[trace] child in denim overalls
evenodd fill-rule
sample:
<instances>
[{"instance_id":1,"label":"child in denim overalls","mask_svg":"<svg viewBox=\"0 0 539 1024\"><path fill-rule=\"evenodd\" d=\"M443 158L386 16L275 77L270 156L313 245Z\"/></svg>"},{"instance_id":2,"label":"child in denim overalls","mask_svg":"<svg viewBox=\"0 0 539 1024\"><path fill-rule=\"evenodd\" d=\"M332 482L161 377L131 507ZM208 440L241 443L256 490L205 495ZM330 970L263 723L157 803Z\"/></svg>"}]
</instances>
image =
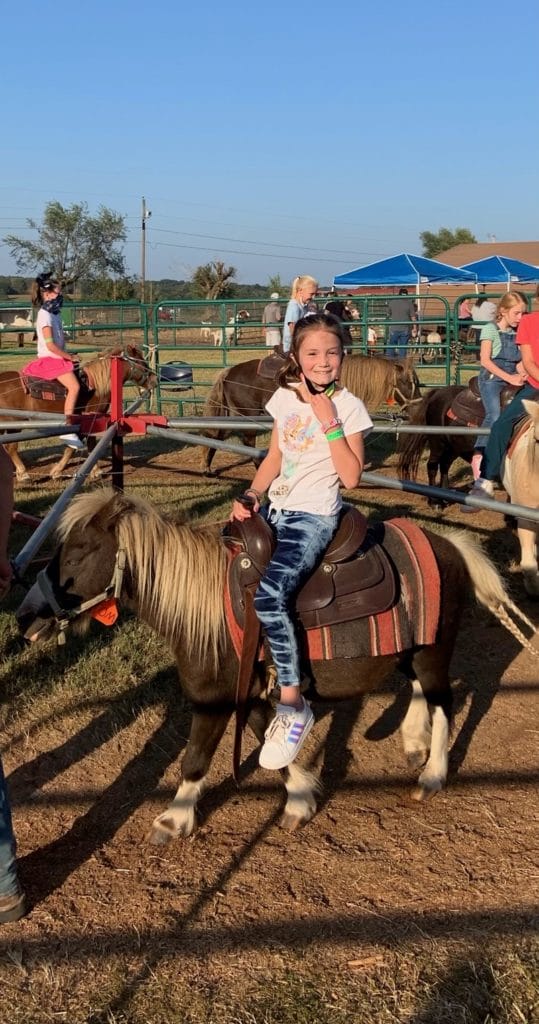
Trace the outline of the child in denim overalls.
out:
<instances>
[{"instance_id":1,"label":"child in denim overalls","mask_svg":"<svg viewBox=\"0 0 539 1024\"><path fill-rule=\"evenodd\" d=\"M300 694L300 655L293 619L293 600L298 591L321 559L337 528L342 501L338 487L354 488L359 484L364 460L363 434L373 426L363 403L337 383L342 360L345 340L340 320L327 313L308 315L297 322L288 359L280 375L280 386L265 407L275 420L269 449L245 495L252 503L253 512L258 512L263 494L267 489L270 505L262 511L276 533L277 547L255 595L255 609L265 631L277 673L280 697L275 717L267 731L259 759L262 767L279 769L293 762L315 721L309 705ZM251 510L239 499L234 501L231 518L242 520L252 515Z\"/></svg>"},{"instance_id":2,"label":"child in denim overalls","mask_svg":"<svg viewBox=\"0 0 539 1024\"><path fill-rule=\"evenodd\" d=\"M521 355L515 340L516 330L525 311L524 303L519 293L510 291L506 293L498 303L496 323L485 324L481 331L479 388L485 412L482 427L491 427L498 418L501 410L501 393L508 384L519 388L526 381L521 361ZM481 461L487 441L487 435L482 435L476 439L474 456L472 458L472 469L475 479L479 478Z\"/></svg>"}]
</instances>

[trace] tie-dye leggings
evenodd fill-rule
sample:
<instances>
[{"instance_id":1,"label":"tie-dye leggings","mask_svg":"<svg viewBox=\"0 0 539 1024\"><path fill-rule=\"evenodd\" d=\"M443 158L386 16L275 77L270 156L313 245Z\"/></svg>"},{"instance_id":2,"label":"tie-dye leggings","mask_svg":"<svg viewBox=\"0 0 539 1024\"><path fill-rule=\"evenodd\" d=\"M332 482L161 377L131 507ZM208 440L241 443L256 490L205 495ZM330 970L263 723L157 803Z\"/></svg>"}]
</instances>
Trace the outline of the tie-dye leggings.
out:
<instances>
[{"instance_id":1,"label":"tie-dye leggings","mask_svg":"<svg viewBox=\"0 0 539 1024\"><path fill-rule=\"evenodd\" d=\"M299 685L301 677L299 647L294 623L293 598L321 559L336 531L339 520L339 513L326 516L302 512L264 509L263 513L274 530L277 540L276 549L257 590L254 601L256 613L264 628L277 672L278 684L282 686Z\"/></svg>"}]
</instances>

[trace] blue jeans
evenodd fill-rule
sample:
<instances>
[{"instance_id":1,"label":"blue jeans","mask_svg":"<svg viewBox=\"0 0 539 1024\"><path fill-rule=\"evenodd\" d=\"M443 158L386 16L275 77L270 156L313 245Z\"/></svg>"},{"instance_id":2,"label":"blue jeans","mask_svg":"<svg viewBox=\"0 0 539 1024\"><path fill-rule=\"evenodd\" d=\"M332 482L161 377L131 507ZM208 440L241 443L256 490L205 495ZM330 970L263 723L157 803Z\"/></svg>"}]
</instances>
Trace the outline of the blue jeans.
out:
<instances>
[{"instance_id":1,"label":"blue jeans","mask_svg":"<svg viewBox=\"0 0 539 1024\"><path fill-rule=\"evenodd\" d=\"M500 415L501 407L500 399L502 390L507 386L506 382L497 378L486 380L479 379L479 389L482 401L485 411L485 416L481 425L483 427L491 427ZM476 450L484 449L487 445L488 435L481 435L476 438L475 447Z\"/></svg>"},{"instance_id":2,"label":"blue jeans","mask_svg":"<svg viewBox=\"0 0 539 1024\"><path fill-rule=\"evenodd\" d=\"M301 512L269 510L263 512L276 534L277 546L255 594L254 604L257 615L264 628L275 666L280 686L300 685L301 676L299 644L293 619L293 600L298 591L320 561L338 526L339 514L324 516Z\"/></svg>"},{"instance_id":3,"label":"blue jeans","mask_svg":"<svg viewBox=\"0 0 539 1024\"><path fill-rule=\"evenodd\" d=\"M387 355L392 358L403 359L406 357L409 339L409 331L406 329L401 327L390 331L390 338L389 336L390 346Z\"/></svg>"},{"instance_id":4,"label":"blue jeans","mask_svg":"<svg viewBox=\"0 0 539 1024\"><path fill-rule=\"evenodd\" d=\"M6 783L1 760L0 758L0 896L9 896L17 894L19 890L15 859L16 845L12 825L11 815Z\"/></svg>"},{"instance_id":5,"label":"blue jeans","mask_svg":"<svg viewBox=\"0 0 539 1024\"><path fill-rule=\"evenodd\" d=\"M508 405L502 411L500 415L493 425L485 448L481 465L481 477L494 482L500 475L502 461L506 453L515 423L526 414L522 403L524 399L538 399L539 395L538 390L528 383L523 386Z\"/></svg>"}]
</instances>

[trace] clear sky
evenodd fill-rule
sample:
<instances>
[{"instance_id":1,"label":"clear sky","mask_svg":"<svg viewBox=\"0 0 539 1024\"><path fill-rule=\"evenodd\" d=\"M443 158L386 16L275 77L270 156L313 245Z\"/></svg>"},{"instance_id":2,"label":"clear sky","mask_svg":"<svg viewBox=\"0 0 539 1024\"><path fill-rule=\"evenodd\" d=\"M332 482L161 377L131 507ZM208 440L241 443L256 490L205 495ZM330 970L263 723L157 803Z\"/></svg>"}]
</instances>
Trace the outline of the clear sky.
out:
<instances>
[{"instance_id":1,"label":"clear sky","mask_svg":"<svg viewBox=\"0 0 539 1024\"><path fill-rule=\"evenodd\" d=\"M146 278L189 278L197 265L218 258L237 267L237 281L266 284L269 275L280 274L284 283L305 272L328 284L336 274L401 251L421 253L420 231L467 226L480 241L539 240L538 186L539 2L523 0L513 8L506 0L396 3L274 1L271 5L234 0L227 4L156 0L149 4L113 0L48 7L30 0L24 4L8 3L3 10L0 78L3 84L0 159L0 239L10 232L27 238L26 217L40 220L47 201L86 202L93 213L103 204L126 216L128 239L125 251L129 272L140 274L141 197L153 213L147 224ZM17 272L6 247L0 243L0 274Z\"/></svg>"}]
</instances>

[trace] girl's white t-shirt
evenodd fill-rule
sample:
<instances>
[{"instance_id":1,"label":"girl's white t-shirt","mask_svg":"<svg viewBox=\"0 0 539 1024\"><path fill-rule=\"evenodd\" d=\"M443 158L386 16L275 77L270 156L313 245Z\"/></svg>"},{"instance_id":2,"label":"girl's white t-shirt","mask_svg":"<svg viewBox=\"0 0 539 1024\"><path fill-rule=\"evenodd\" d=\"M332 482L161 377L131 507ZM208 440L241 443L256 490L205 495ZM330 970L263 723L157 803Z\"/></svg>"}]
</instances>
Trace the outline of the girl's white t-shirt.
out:
<instances>
[{"instance_id":1,"label":"girl's white t-shirt","mask_svg":"<svg viewBox=\"0 0 539 1024\"><path fill-rule=\"evenodd\" d=\"M49 326L52 331L53 342L61 349L65 349L65 340L62 325L61 318L58 314L54 314L42 308L38 312L36 322L37 344L37 350L38 358L48 357L60 359L62 357L50 351L43 335L43 328Z\"/></svg>"},{"instance_id":2,"label":"girl's white t-shirt","mask_svg":"<svg viewBox=\"0 0 539 1024\"><path fill-rule=\"evenodd\" d=\"M271 506L278 510L299 511L322 515L333 515L341 509L340 481L332 460L327 440L321 426L310 405L300 400L296 393L296 389L278 388L267 404L266 409L273 418L278 430L279 446L282 456L281 471L271 484L268 493ZM372 427L372 421L362 401L343 388L335 392L331 399L342 422L345 436L357 433L367 433Z\"/></svg>"}]
</instances>

